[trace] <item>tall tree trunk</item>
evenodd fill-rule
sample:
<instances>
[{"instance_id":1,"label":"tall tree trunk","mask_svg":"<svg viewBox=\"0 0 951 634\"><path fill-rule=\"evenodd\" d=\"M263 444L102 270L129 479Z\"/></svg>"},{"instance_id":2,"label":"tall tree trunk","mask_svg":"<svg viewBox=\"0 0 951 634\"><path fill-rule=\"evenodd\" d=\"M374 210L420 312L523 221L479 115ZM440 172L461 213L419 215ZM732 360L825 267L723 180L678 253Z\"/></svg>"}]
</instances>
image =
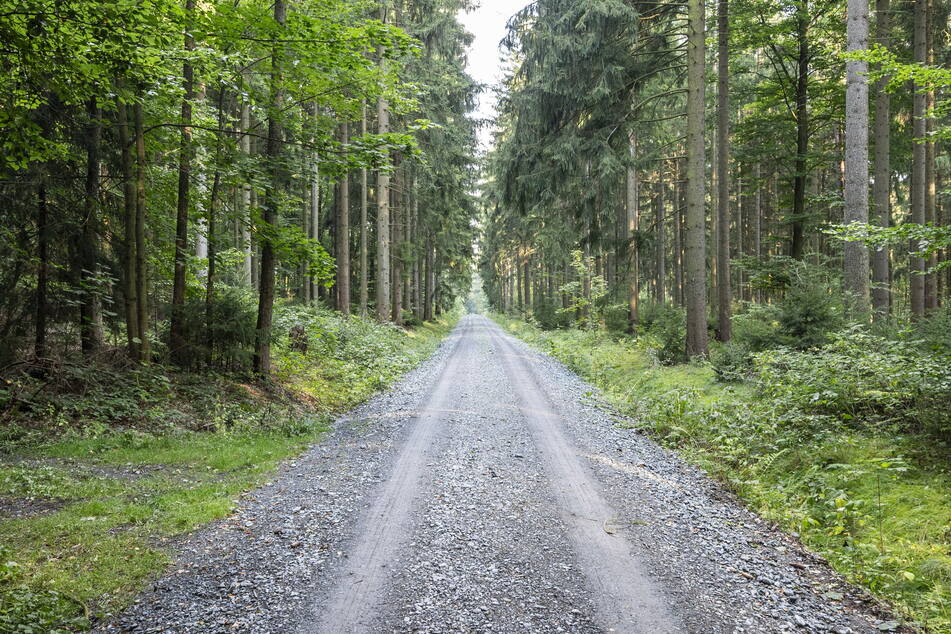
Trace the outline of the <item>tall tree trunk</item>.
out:
<instances>
[{"instance_id":1,"label":"tall tree trunk","mask_svg":"<svg viewBox=\"0 0 951 634\"><path fill-rule=\"evenodd\" d=\"M217 244L217 216L221 181L222 139L224 124L224 109L225 87L222 81L219 86L217 109L217 125L218 129L214 159L214 171L213 182L208 202L208 214L206 228L206 250L207 264L205 310L205 324L207 356L207 362L212 364L215 340L214 319L214 302L215 296Z\"/></svg>"},{"instance_id":2,"label":"tall tree trunk","mask_svg":"<svg viewBox=\"0 0 951 634\"><path fill-rule=\"evenodd\" d=\"M151 361L151 349L148 329L149 325L148 280L145 225L146 221L145 174L146 164L146 154L142 105L137 102L133 107L136 158L135 175L136 212L135 253L135 267L137 310L137 321L141 339L139 347L139 360L146 363Z\"/></svg>"},{"instance_id":3,"label":"tall tree trunk","mask_svg":"<svg viewBox=\"0 0 951 634\"><path fill-rule=\"evenodd\" d=\"M48 353L47 342L48 290L49 255L49 222L48 205L46 185L47 178L45 168L41 175L37 190L37 283L35 299L35 330L34 355L38 360L46 357Z\"/></svg>"},{"instance_id":4,"label":"tall tree trunk","mask_svg":"<svg viewBox=\"0 0 951 634\"><path fill-rule=\"evenodd\" d=\"M214 301L215 295L217 246L216 242L218 201L220 189L221 175L220 168L216 165L209 201L207 225L207 256L208 260L206 284L205 311L205 324L206 340L205 344L208 352L207 360L210 364L214 361L212 357L215 341Z\"/></svg>"},{"instance_id":5,"label":"tall tree trunk","mask_svg":"<svg viewBox=\"0 0 951 634\"><path fill-rule=\"evenodd\" d=\"M718 339L722 342L730 341L732 335L731 322L731 310L732 298L730 260L730 158L729 137L730 131L729 110L730 106L729 93L729 17L728 0L718 0L718 14L717 18L718 40L717 156L717 249Z\"/></svg>"},{"instance_id":6,"label":"tall tree trunk","mask_svg":"<svg viewBox=\"0 0 951 634\"><path fill-rule=\"evenodd\" d=\"M432 238L430 234L427 238L425 246L425 286L424 309L424 321L433 321L433 300L435 295L434 282L434 258Z\"/></svg>"},{"instance_id":7,"label":"tall tree trunk","mask_svg":"<svg viewBox=\"0 0 951 634\"><path fill-rule=\"evenodd\" d=\"M913 131L911 193L911 221L922 225L926 220L927 177L926 173L927 149L923 140L926 134L926 120L927 90L916 86L914 90L913 103ZM925 279L923 273L925 269L924 259L913 255L910 262L910 277L911 311L914 318L921 318L925 312ZM913 43L915 61L923 64L927 62L927 14L928 0L915 0ZM918 249L918 245L914 242L909 246L913 252Z\"/></svg>"},{"instance_id":8,"label":"tall tree trunk","mask_svg":"<svg viewBox=\"0 0 951 634\"><path fill-rule=\"evenodd\" d=\"M847 77L846 91L845 148L845 202L844 223L868 223L868 88L867 81L868 63L862 60L850 59L846 62ZM867 246L857 242L846 242L844 248L844 288L853 318L860 321L867 321L869 309L869 256ZM847 48L849 52L867 51L868 47L868 0L848 0L847 15Z\"/></svg>"},{"instance_id":9,"label":"tall tree trunk","mask_svg":"<svg viewBox=\"0 0 951 634\"><path fill-rule=\"evenodd\" d=\"M663 175L659 170L657 174L657 180L654 184L654 194L652 203L655 219L655 301L662 306L666 301L665 289L666 281L666 245L664 207L665 202L663 194L664 186L662 181Z\"/></svg>"},{"instance_id":10,"label":"tall tree trunk","mask_svg":"<svg viewBox=\"0 0 951 634\"><path fill-rule=\"evenodd\" d=\"M336 223L336 302L337 310L346 315L350 315L350 291L351 287L350 264L350 230L349 223L350 213L349 174L344 173L340 181ZM349 123L345 121L340 125L341 141L345 145L349 143Z\"/></svg>"},{"instance_id":11,"label":"tall tree trunk","mask_svg":"<svg viewBox=\"0 0 951 634\"><path fill-rule=\"evenodd\" d=\"M402 325L402 280L403 270L402 243L403 239L402 232L402 216L404 212L405 171L401 165L395 173L394 177L396 184L393 194L394 202L392 213L392 234L391 239L392 261L392 283L391 287L392 297L392 321L398 325Z\"/></svg>"},{"instance_id":12,"label":"tall tree trunk","mask_svg":"<svg viewBox=\"0 0 951 634\"><path fill-rule=\"evenodd\" d=\"M875 82L874 151L874 172L873 195L874 221L878 226L887 227L891 225L890 188L891 175L890 160L890 95L885 89L888 79L883 77ZM886 245L872 252L871 259L873 287L871 293L873 316L877 322L886 320L890 312L891 298L889 266L889 250ZM883 47L889 45L891 25L890 14L890 0L876 0L876 43Z\"/></svg>"},{"instance_id":13,"label":"tall tree trunk","mask_svg":"<svg viewBox=\"0 0 951 634\"><path fill-rule=\"evenodd\" d=\"M251 203L251 194L252 190L250 179L245 176L244 181L240 186L238 222L240 227L241 247L243 253L242 270L242 282L251 287L253 283L253 247L250 229L253 221L251 217L252 208ZM248 133L251 125L250 118L250 105L247 100L243 100L240 106L240 125L241 131L239 143L240 150L246 160L250 160L251 150L251 138Z\"/></svg>"},{"instance_id":14,"label":"tall tree trunk","mask_svg":"<svg viewBox=\"0 0 951 634\"><path fill-rule=\"evenodd\" d=\"M639 199L637 172L636 167L633 162L636 158L636 133L632 130L629 134L629 159L632 163L627 167L626 178L626 201L628 252L628 300L630 327L633 331L637 326L639 315L639 289L638 250L639 212L638 205Z\"/></svg>"},{"instance_id":15,"label":"tall tree trunk","mask_svg":"<svg viewBox=\"0 0 951 634\"><path fill-rule=\"evenodd\" d=\"M142 338L138 323L138 302L137 293L138 285L135 277L136 269L136 189L134 175L132 140L129 127L128 106L120 101L117 105L117 117L123 185L123 218L124 234L123 275L126 323L127 344L130 357L134 362L140 359L139 343Z\"/></svg>"},{"instance_id":16,"label":"tall tree trunk","mask_svg":"<svg viewBox=\"0 0 951 634\"><path fill-rule=\"evenodd\" d=\"M87 102L87 115L89 120L86 132L86 145L87 159L84 206L84 212L79 249L80 269L80 282L83 292L80 307L80 324L81 348L84 356L95 355L103 345L102 318L100 292L98 285L98 222L101 162L100 154L101 132L101 111L94 97Z\"/></svg>"},{"instance_id":17,"label":"tall tree trunk","mask_svg":"<svg viewBox=\"0 0 951 634\"><path fill-rule=\"evenodd\" d=\"M378 321L385 321L389 320L391 304L390 287L390 225L389 198L390 194L389 173L384 169L378 171L376 192L377 210L376 279L375 281L376 309ZM378 134L385 134L389 132L389 105L386 99L382 96L378 99L377 110ZM380 17L382 22L387 23L386 6L380 6ZM380 64L385 65L382 48L380 48Z\"/></svg>"},{"instance_id":18,"label":"tall tree trunk","mask_svg":"<svg viewBox=\"0 0 951 634\"><path fill-rule=\"evenodd\" d=\"M280 164L282 145L282 130L279 118L284 103L282 66L283 62L283 49L281 43L275 42L272 57L270 96L266 153L270 171L270 181L266 189L263 210L264 235L261 240L259 299L253 368L256 373L269 374L271 370L271 333L275 287L275 252L272 233L278 226L278 200L283 182L283 170ZM273 17L282 31L285 27L287 13L286 0L275 0Z\"/></svg>"},{"instance_id":19,"label":"tall tree trunk","mask_svg":"<svg viewBox=\"0 0 951 634\"><path fill-rule=\"evenodd\" d=\"M705 49L705 10L703 0L688 0L687 85L687 188L686 197L687 203L685 245L685 260L687 323L686 353L688 357L706 356L708 352L707 333L707 321L705 221L705 175L704 118L705 69L704 65Z\"/></svg>"},{"instance_id":20,"label":"tall tree trunk","mask_svg":"<svg viewBox=\"0 0 951 634\"><path fill-rule=\"evenodd\" d=\"M797 68L797 82L795 96L795 111L797 135L797 146L794 170L793 210L791 219L792 233L790 245L790 256L796 259L802 259L805 238L804 234L805 218L805 197L807 181L807 157L809 136L808 85L810 54L808 37L809 23L809 9L808 0L800 0L797 12L797 33L798 45Z\"/></svg>"},{"instance_id":21,"label":"tall tree trunk","mask_svg":"<svg viewBox=\"0 0 951 634\"><path fill-rule=\"evenodd\" d=\"M673 202L674 208L674 258L673 262L675 277L674 299L678 306L684 306L683 253L683 226L684 190L683 161L677 160L677 173L676 196Z\"/></svg>"},{"instance_id":22,"label":"tall tree trunk","mask_svg":"<svg viewBox=\"0 0 951 634\"><path fill-rule=\"evenodd\" d=\"M309 238L319 243L320 237L320 159L319 154L315 151L312 157L312 165L309 190L309 209L310 217L309 221L310 233ZM316 303L320 295L320 291L323 287L313 275L310 279L310 297L312 302Z\"/></svg>"},{"instance_id":23,"label":"tall tree trunk","mask_svg":"<svg viewBox=\"0 0 951 634\"><path fill-rule=\"evenodd\" d=\"M183 66L183 86L184 92L181 107L181 135L179 157L176 225L175 236L173 286L171 309L170 336L169 348L172 360L179 365L187 364L187 343L185 339L183 310L185 301L187 254L188 220L192 145L192 102L195 98L194 70L188 56ZM185 48L188 52L195 50L195 41L190 23L186 25L184 40ZM185 20L192 20L195 9L196 0L185 0Z\"/></svg>"},{"instance_id":24,"label":"tall tree trunk","mask_svg":"<svg viewBox=\"0 0 951 634\"><path fill-rule=\"evenodd\" d=\"M412 207L413 225L413 232L412 241L415 253L413 271L413 289L414 297L413 301L416 317L422 321L423 317L421 274L422 264L420 255L419 242L419 238L421 234L420 228L419 205L419 196L416 177L416 171L414 170L412 187L413 193L413 203Z\"/></svg>"},{"instance_id":25,"label":"tall tree trunk","mask_svg":"<svg viewBox=\"0 0 951 634\"><path fill-rule=\"evenodd\" d=\"M929 89L926 93L926 101L925 108L928 115L926 122L926 132L928 140L925 146L925 222L933 224L937 223L936 204L936 148L934 139L935 123L934 115L935 99L935 93L933 89ZM926 27L926 59L929 66L934 66L933 34L934 30L934 0L928 0ZM925 311L929 312L937 309L939 305L936 273L926 273L925 278ZM933 254L927 259L926 268L931 271L937 264L937 254Z\"/></svg>"},{"instance_id":26,"label":"tall tree trunk","mask_svg":"<svg viewBox=\"0 0 951 634\"><path fill-rule=\"evenodd\" d=\"M360 275L359 306L360 316L366 317L368 310L368 227L368 170L364 167L361 171L361 194L359 248ZM367 135L367 121L366 102L362 106L361 126L360 131L362 136Z\"/></svg>"}]
</instances>

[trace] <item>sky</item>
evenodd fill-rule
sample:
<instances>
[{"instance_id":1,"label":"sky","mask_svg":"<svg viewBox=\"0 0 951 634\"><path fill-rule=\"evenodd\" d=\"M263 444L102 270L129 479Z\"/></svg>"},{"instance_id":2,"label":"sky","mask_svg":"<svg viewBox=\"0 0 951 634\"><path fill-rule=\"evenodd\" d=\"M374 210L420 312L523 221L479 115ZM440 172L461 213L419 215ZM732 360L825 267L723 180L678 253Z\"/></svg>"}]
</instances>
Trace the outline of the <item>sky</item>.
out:
<instances>
[{"instance_id":1,"label":"sky","mask_svg":"<svg viewBox=\"0 0 951 634\"><path fill-rule=\"evenodd\" d=\"M492 119L495 115L495 95L492 89L499 84L503 74L502 54L498 45L505 35L507 21L515 13L528 4L528 0L481 0L479 8L471 12L460 14L460 21L469 32L473 34L474 40L468 54L468 73L478 82L486 86L480 97L476 117L480 119ZM487 150L491 141L491 129L485 127L480 132L480 144L483 151Z\"/></svg>"}]
</instances>

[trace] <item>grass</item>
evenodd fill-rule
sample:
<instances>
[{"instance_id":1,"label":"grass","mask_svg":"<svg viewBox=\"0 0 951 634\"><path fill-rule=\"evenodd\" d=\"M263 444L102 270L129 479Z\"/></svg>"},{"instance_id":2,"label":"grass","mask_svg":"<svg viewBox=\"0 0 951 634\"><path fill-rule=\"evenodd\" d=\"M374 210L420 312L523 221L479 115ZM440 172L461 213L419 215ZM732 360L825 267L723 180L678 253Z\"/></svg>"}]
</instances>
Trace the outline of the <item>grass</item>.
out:
<instances>
[{"instance_id":1,"label":"grass","mask_svg":"<svg viewBox=\"0 0 951 634\"><path fill-rule=\"evenodd\" d=\"M48 502L47 511L0 520L0 632L61 632L81 630L119 610L170 564L174 539L231 513L240 494L261 485L282 461L296 455L321 438L334 414L361 402L428 356L453 326L453 316L406 331L357 319L343 320L330 311L315 311L307 317L314 344L305 354L277 346L277 384L254 384L235 376L174 374L159 368L140 373L111 373L109 381L99 382L92 376L76 394L57 393L20 415L5 433L10 452L0 457L0 498L15 506L33 500ZM371 348L372 358L356 354Z\"/></svg>"},{"instance_id":2,"label":"grass","mask_svg":"<svg viewBox=\"0 0 951 634\"><path fill-rule=\"evenodd\" d=\"M615 406L638 421L652 436L727 485L754 510L800 536L805 544L825 557L842 574L893 605L908 621L930 632L951 632L951 463L947 446L921 435L899 433L887 427L858 428L834 423L830 418L802 414L762 395L749 383L729 384L718 382L711 366L701 363L670 366L655 364L645 342L600 331L559 330L546 332L520 320L494 314L494 318L510 332L560 360L598 387Z\"/></svg>"}]
</instances>

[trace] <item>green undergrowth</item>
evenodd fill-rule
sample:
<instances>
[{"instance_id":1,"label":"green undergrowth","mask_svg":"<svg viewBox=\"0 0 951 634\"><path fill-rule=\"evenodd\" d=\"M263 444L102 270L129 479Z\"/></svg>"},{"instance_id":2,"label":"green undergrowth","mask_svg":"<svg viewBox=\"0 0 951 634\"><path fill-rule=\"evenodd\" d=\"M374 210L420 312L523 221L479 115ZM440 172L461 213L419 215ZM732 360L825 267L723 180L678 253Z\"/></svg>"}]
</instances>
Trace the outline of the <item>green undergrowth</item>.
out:
<instances>
[{"instance_id":1,"label":"green undergrowth","mask_svg":"<svg viewBox=\"0 0 951 634\"><path fill-rule=\"evenodd\" d=\"M126 605L142 587L170 564L174 545L181 535L229 514L240 494L265 482L279 464L320 439L334 415L366 399L427 357L451 329L455 315L407 330L317 309L287 307L278 314L277 331L286 333L298 324L297 337L281 337L275 344L275 381L261 382L239 375L174 372L161 366L134 370L105 366L56 368L54 376L9 378L0 391L0 415L5 416L0 438L0 589L0 632L50 632L82 630Z\"/></svg>"},{"instance_id":2,"label":"green undergrowth","mask_svg":"<svg viewBox=\"0 0 951 634\"><path fill-rule=\"evenodd\" d=\"M883 365L866 378L862 361L888 353L884 344L852 337L865 352L859 355L844 342L833 343L818 352L770 351L757 358L755 373L745 381L720 383L712 366L703 362L670 366L660 364L650 341L601 331L542 330L523 321L494 314L501 326L540 350L549 353L598 387L608 400L658 440L727 485L754 510L799 536L806 545L825 556L836 570L895 606L909 621L929 632L951 632L951 457L946 436L932 430L946 430L946 418L936 422L937 406L928 399L948 388L948 383L926 383L942 373L918 367L920 384L913 390L898 380L889 381ZM864 381L865 391L853 394L857 381Z\"/></svg>"}]
</instances>

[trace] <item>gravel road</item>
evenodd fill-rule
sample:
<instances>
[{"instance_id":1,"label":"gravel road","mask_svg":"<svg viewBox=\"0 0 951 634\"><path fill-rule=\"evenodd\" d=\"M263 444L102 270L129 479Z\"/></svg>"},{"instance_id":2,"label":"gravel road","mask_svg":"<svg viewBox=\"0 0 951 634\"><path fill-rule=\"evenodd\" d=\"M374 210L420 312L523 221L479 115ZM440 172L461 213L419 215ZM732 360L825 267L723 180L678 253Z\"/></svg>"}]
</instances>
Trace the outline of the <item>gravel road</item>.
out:
<instances>
[{"instance_id":1,"label":"gravel road","mask_svg":"<svg viewBox=\"0 0 951 634\"><path fill-rule=\"evenodd\" d=\"M641 434L617 424L623 418L600 401L593 389L558 363L515 340L484 316L468 315L436 353L395 387L339 420L328 438L282 468L271 483L243 497L234 515L191 535L180 547L175 567L123 614L99 626L101 632L297 632L301 633L466 632L610 632L655 633L876 632L887 617L865 593L848 585L792 539L744 509L711 480Z\"/></svg>"}]
</instances>

